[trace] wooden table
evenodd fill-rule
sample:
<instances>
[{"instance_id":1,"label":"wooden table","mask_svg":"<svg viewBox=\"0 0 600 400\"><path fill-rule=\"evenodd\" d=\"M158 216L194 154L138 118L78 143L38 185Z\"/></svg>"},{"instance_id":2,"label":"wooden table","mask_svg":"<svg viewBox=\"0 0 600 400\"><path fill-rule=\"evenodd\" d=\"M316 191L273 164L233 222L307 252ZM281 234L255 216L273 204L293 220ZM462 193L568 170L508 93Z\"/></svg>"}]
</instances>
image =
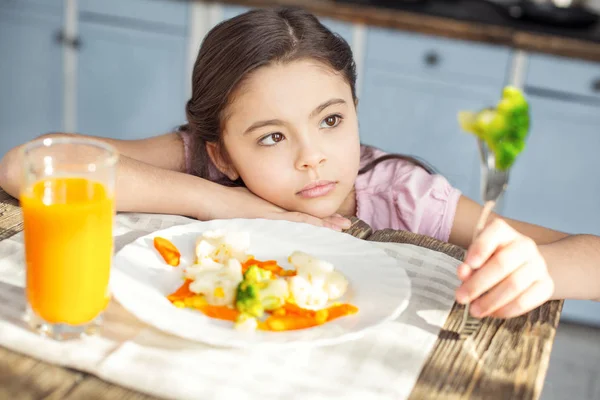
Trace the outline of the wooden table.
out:
<instances>
[{"instance_id":1,"label":"wooden table","mask_svg":"<svg viewBox=\"0 0 600 400\"><path fill-rule=\"evenodd\" d=\"M459 340L456 333L462 314L462 306L455 304L447 320L411 394L410 399L436 398L451 399L536 399L540 396L562 307L562 301L552 301L525 316L505 321L501 320L486 319L477 333L466 341ZM92 399L99 398L122 399L151 399L151 397L108 383L90 374L53 365L13 352L0 346L0 399ZM462 259L464 252L461 248L423 236L401 231L386 230L373 232L363 221L356 220L348 232L355 236L366 240L408 243L443 252L458 259ZM0 189L0 241L5 239L22 230L22 216L17 201Z\"/></svg>"}]
</instances>

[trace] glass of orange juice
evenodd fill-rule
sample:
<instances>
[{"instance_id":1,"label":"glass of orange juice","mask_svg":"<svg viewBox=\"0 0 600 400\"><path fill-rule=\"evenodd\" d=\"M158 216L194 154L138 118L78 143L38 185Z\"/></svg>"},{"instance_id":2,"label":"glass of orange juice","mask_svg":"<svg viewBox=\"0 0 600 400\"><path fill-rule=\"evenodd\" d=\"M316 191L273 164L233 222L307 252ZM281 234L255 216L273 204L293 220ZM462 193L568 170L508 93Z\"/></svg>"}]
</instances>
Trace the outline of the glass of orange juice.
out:
<instances>
[{"instance_id":1,"label":"glass of orange juice","mask_svg":"<svg viewBox=\"0 0 600 400\"><path fill-rule=\"evenodd\" d=\"M113 252L113 223L115 212L115 185L118 154L114 148L100 141L86 138L67 137L40 139L27 144L23 151L23 179L20 196L24 222L26 273L27 320L32 328L42 334L60 340L70 339L97 332L101 325L101 316L110 299L109 284L110 269Z\"/></svg>"}]
</instances>

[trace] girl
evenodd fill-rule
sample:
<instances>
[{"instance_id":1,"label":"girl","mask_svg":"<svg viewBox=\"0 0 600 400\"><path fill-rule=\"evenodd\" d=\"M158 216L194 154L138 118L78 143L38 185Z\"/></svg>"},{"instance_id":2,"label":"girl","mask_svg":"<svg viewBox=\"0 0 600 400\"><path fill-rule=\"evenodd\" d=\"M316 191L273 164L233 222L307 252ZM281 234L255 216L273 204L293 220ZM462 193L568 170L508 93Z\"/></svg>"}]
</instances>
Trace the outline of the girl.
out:
<instances>
[{"instance_id":1,"label":"girl","mask_svg":"<svg viewBox=\"0 0 600 400\"><path fill-rule=\"evenodd\" d=\"M574 236L517 221L493 217L484 231L472 242L472 233L482 207L461 194L439 175L432 175L412 160L398 156L387 156L379 150L360 145L356 110L355 67L348 44L326 28L312 15L297 9L269 9L249 12L218 25L205 38L193 71L193 94L186 107L188 123L179 132L139 141L106 140L116 146L122 155L118 173L117 206L120 211L152 212L182 214L202 219L244 217L283 218L345 228L349 222L338 215L356 215L376 229L388 228L403 229L431 236L469 249L464 263L457 272L463 283L455 295L460 303L472 302L471 311L474 316L513 317L529 311L551 298L600 299L600 269L594 265L600 258L600 239L589 235ZM13 148L0 163L0 185L15 197L19 190L20 154Z\"/></svg>"}]
</instances>

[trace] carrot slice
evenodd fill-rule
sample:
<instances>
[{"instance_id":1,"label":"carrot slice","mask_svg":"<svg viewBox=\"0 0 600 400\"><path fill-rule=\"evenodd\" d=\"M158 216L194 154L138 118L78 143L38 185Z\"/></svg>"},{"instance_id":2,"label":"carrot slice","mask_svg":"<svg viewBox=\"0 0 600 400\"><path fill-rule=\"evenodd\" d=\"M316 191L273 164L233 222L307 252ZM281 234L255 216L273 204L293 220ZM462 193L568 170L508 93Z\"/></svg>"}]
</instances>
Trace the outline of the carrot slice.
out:
<instances>
[{"instance_id":1,"label":"carrot slice","mask_svg":"<svg viewBox=\"0 0 600 400\"><path fill-rule=\"evenodd\" d=\"M273 260L264 261L260 261L252 258L250 258L242 264L242 273L245 273L250 267L254 265L262 269L266 269L271 270L273 270L269 268L272 266L278 267L277 262Z\"/></svg>"},{"instance_id":2,"label":"carrot slice","mask_svg":"<svg viewBox=\"0 0 600 400\"><path fill-rule=\"evenodd\" d=\"M163 258L168 265L174 266L178 266L180 262L180 253L173 243L168 240L164 238L159 237L155 237L153 242L155 248Z\"/></svg>"},{"instance_id":3,"label":"carrot slice","mask_svg":"<svg viewBox=\"0 0 600 400\"><path fill-rule=\"evenodd\" d=\"M200 310L207 316L213 318L235 322L239 315L239 312L236 310L226 306L215 306L207 305L200 308Z\"/></svg>"},{"instance_id":4,"label":"carrot slice","mask_svg":"<svg viewBox=\"0 0 600 400\"><path fill-rule=\"evenodd\" d=\"M166 297L168 298L167 299L172 302L184 300L185 298L196 295L197 294L193 292L189 289L189 285L193 281L189 279L186 279L184 283L174 292Z\"/></svg>"},{"instance_id":5,"label":"carrot slice","mask_svg":"<svg viewBox=\"0 0 600 400\"><path fill-rule=\"evenodd\" d=\"M291 303L286 303L281 307L286 311L286 315L290 314L293 315L300 316L309 317L313 318L315 315L315 311L306 309L304 309L295 304Z\"/></svg>"},{"instance_id":6,"label":"carrot slice","mask_svg":"<svg viewBox=\"0 0 600 400\"><path fill-rule=\"evenodd\" d=\"M283 331L303 329L309 328L318 325L317 321L313 317L292 315L288 315L284 316L271 316L265 321L268 328L273 331Z\"/></svg>"},{"instance_id":7,"label":"carrot slice","mask_svg":"<svg viewBox=\"0 0 600 400\"><path fill-rule=\"evenodd\" d=\"M319 321L323 320L324 315L327 322L345 316L355 314L358 312L358 308L350 304L343 304L335 305L319 311L304 309L293 303L286 303L281 307L285 311L285 315L306 317L319 319Z\"/></svg>"},{"instance_id":8,"label":"carrot slice","mask_svg":"<svg viewBox=\"0 0 600 400\"><path fill-rule=\"evenodd\" d=\"M358 308L350 304L342 304L333 306L327 308L328 313L327 320L328 322L341 317L358 313Z\"/></svg>"},{"instance_id":9,"label":"carrot slice","mask_svg":"<svg viewBox=\"0 0 600 400\"><path fill-rule=\"evenodd\" d=\"M292 276L296 275L296 270L287 270L278 265L277 261L273 260L261 261L251 258L242 264L242 273L245 273L250 267L254 265L262 269L267 270L273 273L273 275L280 276Z\"/></svg>"}]
</instances>

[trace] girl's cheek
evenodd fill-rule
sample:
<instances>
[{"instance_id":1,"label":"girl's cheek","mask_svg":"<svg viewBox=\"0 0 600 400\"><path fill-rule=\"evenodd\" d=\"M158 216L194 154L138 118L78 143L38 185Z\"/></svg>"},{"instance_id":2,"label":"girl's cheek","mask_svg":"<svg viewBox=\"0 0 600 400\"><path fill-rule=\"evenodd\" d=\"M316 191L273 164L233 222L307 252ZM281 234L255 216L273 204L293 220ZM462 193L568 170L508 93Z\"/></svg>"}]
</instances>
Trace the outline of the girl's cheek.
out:
<instances>
[{"instance_id":1,"label":"girl's cheek","mask_svg":"<svg viewBox=\"0 0 600 400\"><path fill-rule=\"evenodd\" d=\"M249 187L251 183L257 186L268 188L275 187L275 189L288 179L286 172L291 168L291 161L281 160L276 157L260 156L256 156L248 164L244 166L245 173L243 174L247 176L248 181L244 180ZM290 165L283 165L284 162Z\"/></svg>"}]
</instances>

